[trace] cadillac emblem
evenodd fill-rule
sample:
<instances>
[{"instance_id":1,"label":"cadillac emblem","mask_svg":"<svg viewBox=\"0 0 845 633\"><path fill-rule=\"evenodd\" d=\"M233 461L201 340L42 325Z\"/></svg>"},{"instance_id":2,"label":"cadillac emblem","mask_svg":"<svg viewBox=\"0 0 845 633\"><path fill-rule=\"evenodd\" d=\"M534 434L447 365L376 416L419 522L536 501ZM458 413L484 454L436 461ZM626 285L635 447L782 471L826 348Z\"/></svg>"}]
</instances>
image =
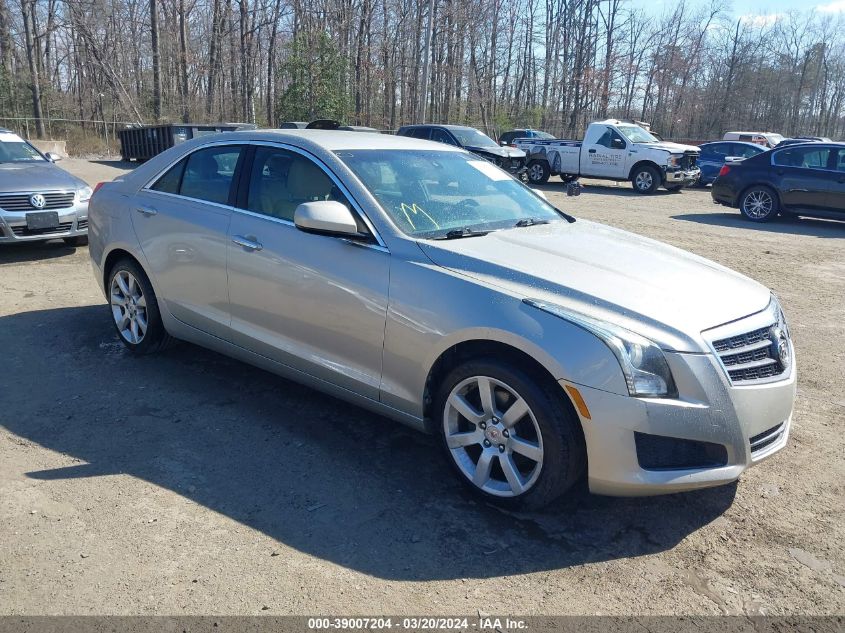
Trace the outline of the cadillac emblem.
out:
<instances>
[{"instance_id":1,"label":"cadillac emblem","mask_svg":"<svg viewBox=\"0 0 845 633\"><path fill-rule=\"evenodd\" d=\"M43 194L36 193L31 195L29 199L30 204L37 209L41 209L45 207L46 203L46 200Z\"/></svg>"}]
</instances>

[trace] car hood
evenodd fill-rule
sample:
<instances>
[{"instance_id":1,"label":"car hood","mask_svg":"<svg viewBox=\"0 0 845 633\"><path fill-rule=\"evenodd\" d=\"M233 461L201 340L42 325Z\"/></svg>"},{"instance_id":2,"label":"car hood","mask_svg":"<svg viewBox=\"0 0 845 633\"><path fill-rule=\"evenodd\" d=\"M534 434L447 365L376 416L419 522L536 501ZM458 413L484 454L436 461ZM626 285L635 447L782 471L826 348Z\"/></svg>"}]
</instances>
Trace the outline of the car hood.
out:
<instances>
[{"instance_id":1,"label":"car hood","mask_svg":"<svg viewBox=\"0 0 845 633\"><path fill-rule=\"evenodd\" d=\"M465 149L472 152L491 155L503 158L524 158L526 155L524 151L515 148L507 147L496 147L492 146L488 147L482 147L466 146Z\"/></svg>"},{"instance_id":2,"label":"car hood","mask_svg":"<svg viewBox=\"0 0 845 633\"><path fill-rule=\"evenodd\" d=\"M18 162L0 163L0 192L4 193L15 192L31 193L50 190L76 190L86 186L85 182L61 169L51 162Z\"/></svg>"},{"instance_id":3,"label":"car hood","mask_svg":"<svg viewBox=\"0 0 845 633\"><path fill-rule=\"evenodd\" d=\"M436 264L455 272L504 289L519 297L538 299L559 305L577 312L616 323L649 338L666 350L685 352L709 352L700 332L763 310L770 302L770 291L755 281L711 261L654 240L588 221L579 220L573 224L563 222L497 231L482 237L419 242L421 249Z\"/></svg>"},{"instance_id":4,"label":"car hood","mask_svg":"<svg viewBox=\"0 0 845 633\"><path fill-rule=\"evenodd\" d=\"M636 145L641 145L648 148L665 150L671 153L678 153L693 152L700 155L700 148L696 146L680 144L671 142L661 141L660 142L650 143L639 143Z\"/></svg>"}]
</instances>

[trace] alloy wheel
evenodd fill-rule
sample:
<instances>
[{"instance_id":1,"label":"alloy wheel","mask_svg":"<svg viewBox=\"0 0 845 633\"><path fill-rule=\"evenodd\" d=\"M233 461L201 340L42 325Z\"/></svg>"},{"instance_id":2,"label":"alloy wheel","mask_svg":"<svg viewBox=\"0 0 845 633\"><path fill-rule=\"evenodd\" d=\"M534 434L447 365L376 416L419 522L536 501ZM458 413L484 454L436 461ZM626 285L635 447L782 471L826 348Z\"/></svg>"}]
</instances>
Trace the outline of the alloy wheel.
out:
<instances>
[{"instance_id":1,"label":"alloy wheel","mask_svg":"<svg viewBox=\"0 0 845 633\"><path fill-rule=\"evenodd\" d=\"M635 183L638 189L642 191L647 191L652 187L653 183L653 178L651 174L647 171L642 171L637 174L635 179Z\"/></svg>"},{"instance_id":2,"label":"alloy wheel","mask_svg":"<svg viewBox=\"0 0 845 633\"><path fill-rule=\"evenodd\" d=\"M147 304L141 286L132 274L125 270L119 270L112 279L110 290L110 303L114 319L121 336L128 342L135 345L139 344L144 338L148 325Z\"/></svg>"},{"instance_id":3,"label":"alloy wheel","mask_svg":"<svg viewBox=\"0 0 845 633\"><path fill-rule=\"evenodd\" d=\"M538 182L542 180L544 175L543 167L539 164L535 163L529 167L529 173L528 171L529 179L533 182Z\"/></svg>"},{"instance_id":4,"label":"alloy wheel","mask_svg":"<svg viewBox=\"0 0 845 633\"><path fill-rule=\"evenodd\" d=\"M463 475L482 491L498 497L515 497L523 495L536 483L543 465L543 443L540 428L534 414L526 401L510 386L492 377L474 376L461 381L453 388L446 401L443 422L445 440L451 456Z\"/></svg>"},{"instance_id":5,"label":"alloy wheel","mask_svg":"<svg viewBox=\"0 0 845 633\"><path fill-rule=\"evenodd\" d=\"M756 219L763 219L769 216L773 208L773 200L771 196L767 191L761 190L753 190L747 194L743 200L743 210L747 216Z\"/></svg>"}]
</instances>

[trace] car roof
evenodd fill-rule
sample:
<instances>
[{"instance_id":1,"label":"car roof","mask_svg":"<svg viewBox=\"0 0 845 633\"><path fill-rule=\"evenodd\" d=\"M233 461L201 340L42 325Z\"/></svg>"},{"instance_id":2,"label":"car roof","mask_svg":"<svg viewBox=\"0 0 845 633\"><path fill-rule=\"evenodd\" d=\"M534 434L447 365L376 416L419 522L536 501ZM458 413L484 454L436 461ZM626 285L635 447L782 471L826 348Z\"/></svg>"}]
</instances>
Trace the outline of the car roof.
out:
<instances>
[{"instance_id":1,"label":"car roof","mask_svg":"<svg viewBox=\"0 0 845 633\"><path fill-rule=\"evenodd\" d=\"M403 126L401 127L404 128L438 127L453 130L472 130L479 131L475 127L450 124L430 123L428 124L414 124Z\"/></svg>"},{"instance_id":2,"label":"car roof","mask_svg":"<svg viewBox=\"0 0 845 633\"><path fill-rule=\"evenodd\" d=\"M760 148L763 152L766 148L759 144L751 142L745 141L741 141L733 139L720 139L703 143L698 146L702 147L706 145L721 144L728 143L751 147Z\"/></svg>"},{"instance_id":3,"label":"car roof","mask_svg":"<svg viewBox=\"0 0 845 633\"><path fill-rule=\"evenodd\" d=\"M287 143L306 149L330 151L347 150L379 149L392 150L396 149L454 151L464 151L459 148L431 141L387 134L363 134L355 131L343 130L297 129L284 129L282 130L247 130L227 132L199 137L205 142L214 141L263 141ZM197 143L198 146L205 143Z\"/></svg>"}]
</instances>

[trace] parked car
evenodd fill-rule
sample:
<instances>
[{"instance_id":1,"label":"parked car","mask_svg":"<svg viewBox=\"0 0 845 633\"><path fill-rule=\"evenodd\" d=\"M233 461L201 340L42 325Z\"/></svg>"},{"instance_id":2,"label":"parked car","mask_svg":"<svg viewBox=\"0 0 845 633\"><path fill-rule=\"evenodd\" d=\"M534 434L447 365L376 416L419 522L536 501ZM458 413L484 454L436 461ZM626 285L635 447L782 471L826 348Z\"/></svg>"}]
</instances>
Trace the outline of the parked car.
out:
<instances>
[{"instance_id":1,"label":"parked car","mask_svg":"<svg viewBox=\"0 0 845 633\"><path fill-rule=\"evenodd\" d=\"M92 190L85 182L61 169L55 163L61 156L51 153L43 154L32 145L10 130L0 129L0 243L9 243L60 238L70 245L77 246L87 243L88 221L88 203Z\"/></svg>"},{"instance_id":2,"label":"parked car","mask_svg":"<svg viewBox=\"0 0 845 633\"><path fill-rule=\"evenodd\" d=\"M799 137L789 138L785 139L778 144L779 147L796 144L803 144L809 142L815 142L830 143L834 141L826 137L811 137L803 136Z\"/></svg>"},{"instance_id":3,"label":"parked car","mask_svg":"<svg viewBox=\"0 0 845 633\"><path fill-rule=\"evenodd\" d=\"M91 260L121 342L137 355L158 352L173 338L188 340L278 373L440 437L443 452L462 482L486 499L512 505L543 506L563 494L586 471L591 491L625 496L666 493L724 484L786 446L796 385L793 349L781 307L766 286L674 247L567 215L491 164L460 148L407 137L304 130L232 133L182 144L97 191L91 202ZM319 423L291 418L288 424Z\"/></svg>"},{"instance_id":4,"label":"parked car","mask_svg":"<svg viewBox=\"0 0 845 633\"><path fill-rule=\"evenodd\" d=\"M809 143L801 145L791 145L762 153L757 156L723 166L710 192L714 202L738 209L746 219L758 222L770 221L780 214L811 216L845 220L845 143Z\"/></svg>"},{"instance_id":5,"label":"parked car","mask_svg":"<svg viewBox=\"0 0 845 633\"><path fill-rule=\"evenodd\" d=\"M697 147L660 141L645 129L634 123L612 119L590 123L583 141L518 139L513 143L528 154L528 180L532 183L544 183L552 175L559 174L565 183L574 180L579 176L619 181L630 180L638 193L653 193L661 186L673 191L696 183L701 172L696 163L700 151Z\"/></svg>"},{"instance_id":6,"label":"parked car","mask_svg":"<svg viewBox=\"0 0 845 633\"><path fill-rule=\"evenodd\" d=\"M768 132L735 132L726 132L722 140L729 141L751 142L769 148L775 147L784 140L783 136L779 134Z\"/></svg>"},{"instance_id":7,"label":"parked car","mask_svg":"<svg viewBox=\"0 0 845 633\"><path fill-rule=\"evenodd\" d=\"M425 125L410 125L401 127L396 135L434 141L465 149L477 155L509 172L516 177L522 177L526 169L526 154L521 150L510 147L501 147L492 139L475 128L463 126L451 125L429 124Z\"/></svg>"},{"instance_id":8,"label":"parked car","mask_svg":"<svg viewBox=\"0 0 845 633\"><path fill-rule=\"evenodd\" d=\"M717 142L704 143L699 146L701 153L698 159L697 163L701 170L701 174L698 184L703 185L711 184L716 179L722 166L726 163L728 158L748 158L764 152L766 148L754 143L715 141Z\"/></svg>"},{"instance_id":9,"label":"parked car","mask_svg":"<svg viewBox=\"0 0 845 633\"><path fill-rule=\"evenodd\" d=\"M342 125L337 128L340 130L360 132L367 133L380 133L378 129L370 127L365 126L353 125Z\"/></svg>"},{"instance_id":10,"label":"parked car","mask_svg":"<svg viewBox=\"0 0 845 633\"><path fill-rule=\"evenodd\" d=\"M499 139L500 145L512 145L513 141L518 138L522 138L546 140L554 139L554 136L545 132L526 128L522 129L517 129L506 132L501 135Z\"/></svg>"}]
</instances>

